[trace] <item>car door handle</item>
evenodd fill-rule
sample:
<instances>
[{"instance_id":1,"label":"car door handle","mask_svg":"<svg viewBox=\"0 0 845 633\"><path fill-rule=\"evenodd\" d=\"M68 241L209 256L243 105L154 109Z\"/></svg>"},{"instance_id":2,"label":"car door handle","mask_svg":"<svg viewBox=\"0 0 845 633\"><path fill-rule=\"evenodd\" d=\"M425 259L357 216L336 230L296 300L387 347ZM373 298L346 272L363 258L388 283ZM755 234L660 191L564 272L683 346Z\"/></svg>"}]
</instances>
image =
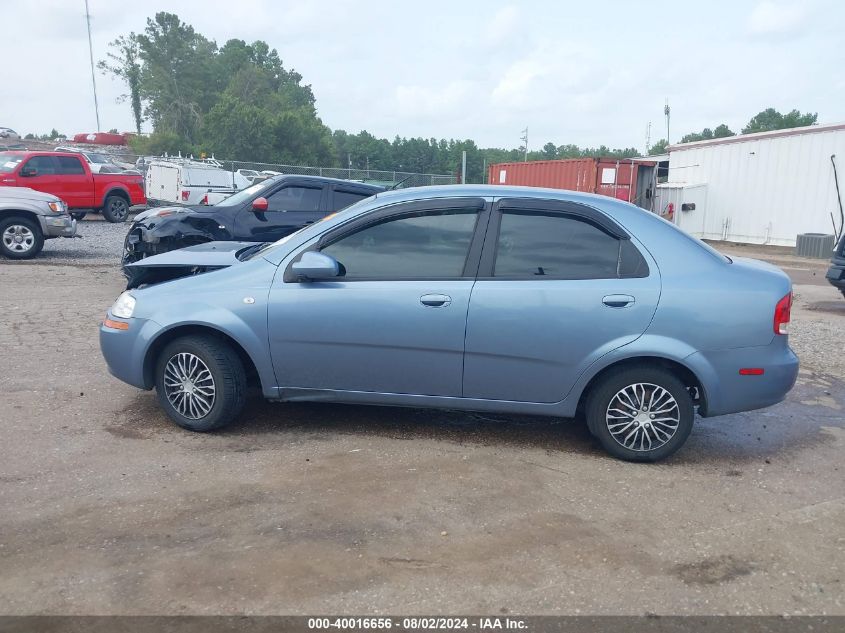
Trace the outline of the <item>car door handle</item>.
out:
<instances>
[{"instance_id":1,"label":"car door handle","mask_svg":"<svg viewBox=\"0 0 845 633\"><path fill-rule=\"evenodd\" d=\"M617 294L613 295L608 295L603 297L602 301L606 306L616 308L623 308L635 303L635 297L628 295Z\"/></svg>"},{"instance_id":2,"label":"car door handle","mask_svg":"<svg viewBox=\"0 0 845 633\"><path fill-rule=\"evenodd\" d=\"M420 303L425 306L432 307L448 307L451 303L451 297L443 294L426 294L420 297Z\"/></svg>"}]
</instances>

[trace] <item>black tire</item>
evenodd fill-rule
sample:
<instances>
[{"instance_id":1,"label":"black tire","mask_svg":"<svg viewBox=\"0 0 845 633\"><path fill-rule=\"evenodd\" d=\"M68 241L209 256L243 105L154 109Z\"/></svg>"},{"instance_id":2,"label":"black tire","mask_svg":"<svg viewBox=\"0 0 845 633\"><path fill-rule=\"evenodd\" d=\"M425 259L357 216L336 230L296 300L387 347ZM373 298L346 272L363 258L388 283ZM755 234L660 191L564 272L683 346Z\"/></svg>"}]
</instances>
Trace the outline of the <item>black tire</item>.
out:
<instances>
[{"instance_id":1,"label":"black tire","mask_svg":"<svg viewBox=\"0 0 845 633\"><path fill-rule=\"evenodd\" d=\"M0 219L0 253L10 259L20 260L33 258L42 250L44 243L44 237L39 224L31 219L20 216L11 216Z\"/></svg>"},{"instance_id":2,"label":"black tire","mask_svg":"<svg viewBox=\"0 0 845 633\"><path fill-rule=\"evenodd\" d=\"M245 405L246 383L246 374L239 356L228 344L210 336L188 336L171 341L158 356L155 369L155 383L158 400L169 417L178 425L188 430L199 432L207 432L223 427L236 419ZM212 390L214 395L207 413L198 417L194 415L186 415L175 406L171 398L178 403L192 400L197 411L203 413L196 400L207 396L184 395L179 396L171 386L169 393L165 384L166 371L171 385L175 374L166 368L172 359L178 365L179 359L190 360L191 356L198 358L205 366L212 379ZM208 390L208 381L197 380L196 385ZM192 411L190 403L186 407L188 412Z\"/></svg>"},{"instance_id":3,"label":"black tire","mask_svg":"<svg viewBox=\"0 0 845 633\"><path fill-rule=\"evenodd\" d=\"M128 216L129 210L129 204L125 198L120 195L113 194L106 197L102 211L103 216L108 222L115 223L124 222Z\"/></svg>"},{"instance_id":4,"label":"black tire","mask_svg":"<svg viewBox=\"0 0 845 633\"><path fill-rule=\"evenodd\" d=\"M585 411L588 427L607 452L620 459L637 462L655 462L674 454L686 441L693 427L694 411L692 398L687 388L679 378L668 370L654 366L642 365L611 372L592 388L587 400ZM610 404L626 403L627 410L621 411ZM639 398L629 392L622 393L626 388L642 394ZM656 413L648 411L650 403L657 406ZM634 385L642 385L641 389L636 389Z\"/></svg>"},{"instance_id":5,"label":"black tire","mask_svg":"<svg viewBox=\"0 0 845 633\"><path fill-rule=\"evenodd\" d=\"M72 218L78 221L82 220L87 215L87 211L71 211L70 214Z\"/></svg>"}]
</instances>

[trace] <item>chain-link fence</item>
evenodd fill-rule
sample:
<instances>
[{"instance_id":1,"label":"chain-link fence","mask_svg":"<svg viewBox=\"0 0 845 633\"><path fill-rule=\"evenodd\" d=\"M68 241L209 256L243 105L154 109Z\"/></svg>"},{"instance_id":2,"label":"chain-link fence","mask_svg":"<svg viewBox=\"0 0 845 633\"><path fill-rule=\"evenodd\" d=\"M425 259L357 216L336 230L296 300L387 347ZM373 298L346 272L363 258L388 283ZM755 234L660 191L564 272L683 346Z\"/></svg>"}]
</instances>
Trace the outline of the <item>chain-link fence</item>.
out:
<instances>
[{"instance_id":1,"label":"chain-link fence","mask_svg":"<svg viewBox=\"0 0 845 633\"><path fill-rule=\"evenodd\" d=\"M215 159L226 171L253 172L262 175L270 176L280 174L291 174L320 176L388 186L400 185L396 188L423 186L456 184L457 176L451 175L418 173L398 170L383 170L325 167L303 166L237 161L226 161ZM249 178L256 174L246 173Z\"/></svg>"}]
</instances>

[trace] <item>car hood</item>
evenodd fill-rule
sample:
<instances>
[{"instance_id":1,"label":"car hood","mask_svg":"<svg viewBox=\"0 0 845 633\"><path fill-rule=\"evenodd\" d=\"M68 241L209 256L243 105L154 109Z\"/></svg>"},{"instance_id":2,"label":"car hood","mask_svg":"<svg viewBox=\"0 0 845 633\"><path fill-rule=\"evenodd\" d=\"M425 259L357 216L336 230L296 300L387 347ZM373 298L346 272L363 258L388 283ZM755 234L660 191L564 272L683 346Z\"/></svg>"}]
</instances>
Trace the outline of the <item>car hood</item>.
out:
<instances>
[{"instance_id":1,"label":"car hood","mask_svg":"<svg viewBox=\"0 0 845 633\"><path fill-rule=\"evenodd\" d=\"M0 196L4 199L22 199L34 201L53 202L60 200L55 195L38 191L25 187L8 187L0 190Z\"/></svg>"},{"instance_id":2,"label":"car hood","mask_svg":"<svg viewBox=\"0 0 845 633\"><path fill-rule=\"evenodd\" d=\"M211 207L204 205L196 205L192 206L175 206L151 207L135 215L134 221L142 221L151 217L157 217L166 211L168 215L173 214L180 214L200 212L207 212Z\"/></svg>"},{"instance_id":3,"label":"car hood","mask_svg":"<svg viewBox=\"0 0 845 633\"><path fill-rule=\"evenodd\" d=\"M230 266L239 262L236 256L239 251L260 244L255 242L215 241L192 246L152 256L126 265L126 267L135 269L167 267L212 267L217 268Z\"/></svg>"}]
</instances>

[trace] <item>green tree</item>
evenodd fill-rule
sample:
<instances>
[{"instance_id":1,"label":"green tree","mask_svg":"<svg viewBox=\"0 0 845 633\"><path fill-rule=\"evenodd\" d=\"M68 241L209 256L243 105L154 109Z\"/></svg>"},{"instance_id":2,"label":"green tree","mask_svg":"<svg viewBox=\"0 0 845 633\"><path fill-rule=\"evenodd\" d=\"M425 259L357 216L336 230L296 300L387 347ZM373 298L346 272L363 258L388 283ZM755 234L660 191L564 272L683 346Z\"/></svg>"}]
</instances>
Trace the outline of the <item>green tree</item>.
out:
<instances>
[{"instance_id":1,"label":"green tree","mask_svg":"<svg viewBox=\"0 0 845 633\"><path fill-rule=\"evenodd\" d=\"M733 136L736 134L724 123L719 125L714 129L713 134L713 138L723 138Z\"/></svg>"},{"instance_id":2,"label":"green tree","mask_svg":"<svg viewBox=\"0 0 845 633\"><path fill-rule=\"evenodd\" d=\"M667 152L669 144L666 139L660 139L648 149L648 155L652 156L657 155L665 154Z\"/></svg>"},{"instance_id":3,"label":"green tree","mask_svg":"<svg viewBox=\"0 0 845 633\"><path fill-rule=\"evenodd\" d=\"M742 130L743 134L760 132L813 125L817 122L818 113L802 113L794 109L784 115L773 108L768 108L754 116Z\"/></svg>"},{"instance_id":4,"label":"green tree","mask_svg":"<svg viewBox=\"0 0 845 633\"><path fill-rule=\"evenodd\" d=\"M557 147L553 143L549 142L544 145L542 149L542 154L545 159L549 160L556 159L558 156Z\"/></svg>"},{"instance_id":5,"label":"green tree","mask_svg":"<svg viewBox=\"0 0 845 633\"><path fill-rule=\"evenodd\" d=\"M219 98L219 77L215 62L216 44L195 32L192 26L184 23L175 14L160 12L147 21L147 26L142 34L137 35L140 59L142 63L140 79L140 95L148 103L144 113L153 121L154 131L174 132L190 144L196 143L203 115L211 109Z\"/></svg>"},{"instance_id":6,"label":"green tree","mask_svg":"<svg viewBox=\"0 0 845 633\"><path fill-rule=\"evenodd\" d=\"M112 50L107 53L108 59L98 62L98 68L106 75L110 74L122 80L127 86L129 93L119 96L119 101L129 100L131 107L135 124L136 132L140 135L143 118L141 94L141 74L140 51L138 37L134 32L126 36L120 36L109 44Z\"/></svg>"}]
</instances>

